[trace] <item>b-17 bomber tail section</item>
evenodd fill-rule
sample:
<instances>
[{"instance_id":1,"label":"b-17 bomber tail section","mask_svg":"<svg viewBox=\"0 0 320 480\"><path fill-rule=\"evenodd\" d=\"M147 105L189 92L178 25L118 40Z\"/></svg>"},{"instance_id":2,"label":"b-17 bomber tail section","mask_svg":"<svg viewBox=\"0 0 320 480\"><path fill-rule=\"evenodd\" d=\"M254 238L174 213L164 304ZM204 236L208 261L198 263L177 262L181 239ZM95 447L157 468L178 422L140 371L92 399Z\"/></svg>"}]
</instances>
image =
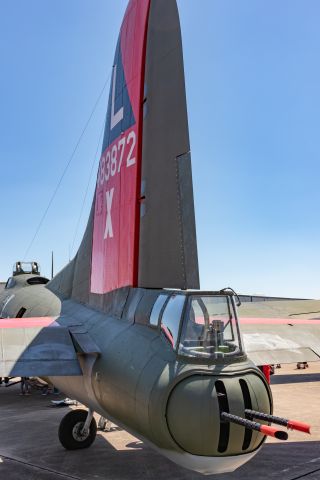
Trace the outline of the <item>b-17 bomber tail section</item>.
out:
<instances>
[{"instance_id":1,"label":"b-17 bomber tail section","mask_svg":"<svg viewBox=\"0 0 320 480\"><path fill-rule=\"evenodd\" d=\"M92 210L82 244L73 262L49 284L49 288L67 297L104 309L115 291L129 287L159 288L168 287L185 289L190 288L199 288L199 281L190 150L185 90L181 35L176 0L131 0L128 5L120 31L111 74L111 81L103 144Z\"/></svg>"},{"instance_id":2,"label":"b-17 bomber tail section","mask_svg":"<svg viewBox=\"0 0 320 480\"><path fill-rule=\"evenodd\" d=\"M179 465L204 474L231 472L254 457L268 435L284 440L289 437L283 430L253 421L253 416L274 423L272 393L265 376L247 356L241 334L234 292L230 287L214 292L199 292L199 281L190 151L179 18L175 0L130 0L121 26L113 65L104 137L95 193L85 234L75 258L51 281L42 285L25 285L31 280L22 278L6 286L1 309L0 334L0 376L42 376L71 398L76 399L88 408L87 412L73 410L60 422L59 439L65 449L88 448L97 434L92 412L97 412L152 446ZM270 363L270 345L274 357L281 350L293 355L300 351L317 356L320 336L319 325L300 320L283 323L268 325L256 319L243 321L245 344L257 363Z\"/></svg>"}]
</instances>

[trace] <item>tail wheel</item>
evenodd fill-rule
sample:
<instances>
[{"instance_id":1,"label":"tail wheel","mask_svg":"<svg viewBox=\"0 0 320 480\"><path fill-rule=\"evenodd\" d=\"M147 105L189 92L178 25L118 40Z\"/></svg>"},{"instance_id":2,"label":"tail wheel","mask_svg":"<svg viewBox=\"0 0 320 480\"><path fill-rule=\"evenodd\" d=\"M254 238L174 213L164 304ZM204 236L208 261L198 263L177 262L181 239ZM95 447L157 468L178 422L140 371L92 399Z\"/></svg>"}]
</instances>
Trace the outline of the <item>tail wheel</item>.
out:
<instances>
[{"instance_id":1,"label":"tail wheel","mask_svg":"<svg viewBox=\"0 0 320 480\"><path fill-rule=\"evenodd\" d=\"M71 450L86 448L90 447L94 441L96 436L97 428L96 422L94 418L92 418L89 429L87 431L83 431L88 412L80 409L76 409L71 411L66 415L62 419L60 424L58 433L59 439L64 448Z\"/></svg>"}]
</instances>

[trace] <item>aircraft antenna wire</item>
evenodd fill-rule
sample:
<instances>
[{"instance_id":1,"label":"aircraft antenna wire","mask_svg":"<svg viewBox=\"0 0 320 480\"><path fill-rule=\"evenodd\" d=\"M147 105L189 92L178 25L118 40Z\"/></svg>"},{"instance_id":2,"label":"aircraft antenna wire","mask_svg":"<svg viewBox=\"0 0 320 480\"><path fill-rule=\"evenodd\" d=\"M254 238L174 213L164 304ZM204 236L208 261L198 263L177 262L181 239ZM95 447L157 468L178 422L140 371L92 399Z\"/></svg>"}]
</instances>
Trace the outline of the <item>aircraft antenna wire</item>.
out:
<instances>
[{"instance_id":1,"label":"aircraft antenna wire","mask_svg":"<svg viewBox=\"0 0 320 480\"><path fill-rule=\"evenodd\" d=\"M55 188L40 220L33 236L24 254L23 258L26 259L29 252L40 230L42 225L53 202L55 198L61 184L68 170L77 150L86 131L95 112L105 90L111 78L112 70L111 70L96 100L89 116L82 130L74 148L69 158Z\"/></svg>"},{"instance_id":2,"label":"aircraft antenna wire","mask_svg":"<svg viewBox=\"0 0 320 480\"><path fill-rule=\"evenodd\" d=\"M99 136L97 145L93 159L92 163L89 177L84 195L82 203L80 212L76 226L74 235L71 247L71 256L73 253L74 247L80 223L83 213L88 193L94 170L95 165L98 157L99 148L101 144L102 137L104 129L104 122L103 122L101 130Z\"/></svg>"}]
</instances>

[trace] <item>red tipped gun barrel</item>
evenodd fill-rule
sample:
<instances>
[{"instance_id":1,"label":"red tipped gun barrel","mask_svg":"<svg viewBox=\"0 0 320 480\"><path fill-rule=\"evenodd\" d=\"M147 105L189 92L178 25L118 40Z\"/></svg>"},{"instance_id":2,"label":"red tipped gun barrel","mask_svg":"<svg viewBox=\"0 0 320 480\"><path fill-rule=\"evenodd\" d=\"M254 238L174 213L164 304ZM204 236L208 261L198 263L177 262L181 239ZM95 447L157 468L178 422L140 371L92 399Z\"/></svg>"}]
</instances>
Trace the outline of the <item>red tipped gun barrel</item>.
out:
<instances>
[{"instance_id":1,"label":"red tipped gun barrel","mask_svg":"<svg viewBox=\"0 0 320 480\"><path fill-rule=\"evenodd\" d=\"M278 429L267 425L263 425L259 423L234 415L225 412L221 412L221 420L237 424L249 429L257 431L265 435L274 437L280 440L287 440L288 436L287 432Z\"/></svg>"},{"instance_id":2,"label":"red tipped gun barrel","mask_svg":"<svg viewBox=\"0 0 320 480\"><path fill-rule=\"evenodd\" d=\"M244 414L250 419L256 419L263 420L269 422L287 427L288 429L295 430L310 434L310 430L311 426L305 423L293 420L290 420L283 418L255 411L246 409Z\"/></svg>"}]
</instances>

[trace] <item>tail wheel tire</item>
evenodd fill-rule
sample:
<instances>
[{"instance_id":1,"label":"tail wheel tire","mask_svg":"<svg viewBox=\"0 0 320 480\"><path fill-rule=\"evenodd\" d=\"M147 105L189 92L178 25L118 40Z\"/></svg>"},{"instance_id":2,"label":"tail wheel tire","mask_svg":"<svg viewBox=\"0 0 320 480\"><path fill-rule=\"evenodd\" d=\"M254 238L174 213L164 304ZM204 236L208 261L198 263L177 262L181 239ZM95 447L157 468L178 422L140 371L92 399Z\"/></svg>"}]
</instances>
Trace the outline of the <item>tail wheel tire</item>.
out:
<instances>
[{"instance_id":1,"label":"tail wheel tire","mask_svg":"<svg viewBox=\"0 0 320 480\"><path fill-rule=\"evenodd\" d=\"M95 420L93 417L92 419L89 430L85 435L82 432L88 413L87 411L79 409L70 411L67 415L66 414L63 418L60 423L58 435L59 435L59 439L63 447L68 450L73 450L87 448L91 446L95 439L97 430L97 425Z\"/></svg>"}]
</instances>

